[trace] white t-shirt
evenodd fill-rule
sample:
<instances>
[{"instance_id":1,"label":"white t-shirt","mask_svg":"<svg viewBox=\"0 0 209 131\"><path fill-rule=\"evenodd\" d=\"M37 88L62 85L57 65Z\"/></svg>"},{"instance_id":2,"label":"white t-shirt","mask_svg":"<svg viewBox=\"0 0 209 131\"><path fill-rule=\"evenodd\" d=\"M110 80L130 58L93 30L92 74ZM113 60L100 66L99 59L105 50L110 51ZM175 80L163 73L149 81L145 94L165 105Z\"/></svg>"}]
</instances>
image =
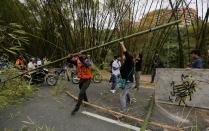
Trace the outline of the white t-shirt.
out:
<instances>
[{"instance_id":1,"label":"white t-shirt","mask_svg":"<svg viewBox=\"0 0 209 131\"><path fill-rule=\"evenodd\" d=\"M34 66L33 62L29 62L28 65L28 70L36 69L35 68L35 64Z\"/></svg>"},{"instance_id":2,"label":"white t-shirt","mask_svg":"<svg viewBox=\"0 0 209 131\"><path fill-rule=\"evenodd\" d=\"M117 60L114 60L112 64L112 74L117 76L121 74L120 73L121 62ZM114 70L114 68L115 68L115 69Z\"/></svg>"},{"instance_id":3,"label":"white t-shirt","mask_svg":"<svg viewBox=\"0 0 209 131\"><path fill-rule=\"evenodd\" d=\"M42 61L40 60L37 61L37 66L41 66L42 65Z\"/></svg>"}]
</instances>

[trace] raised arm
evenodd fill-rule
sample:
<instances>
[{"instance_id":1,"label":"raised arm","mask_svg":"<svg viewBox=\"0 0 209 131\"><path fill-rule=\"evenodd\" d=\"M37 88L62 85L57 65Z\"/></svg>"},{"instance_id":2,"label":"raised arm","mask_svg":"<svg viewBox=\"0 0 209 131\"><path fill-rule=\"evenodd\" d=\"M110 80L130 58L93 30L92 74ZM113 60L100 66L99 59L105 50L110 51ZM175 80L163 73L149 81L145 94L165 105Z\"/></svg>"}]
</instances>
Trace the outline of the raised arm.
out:
<instances>
[{"instance_id":1,"label":"raised arm","mask_svg":"<svg viewBox=\"0 0 209 131\"><path fill-rule=\"evenodd\" d=\"M126 52L127 50L125 46L123 40L121 43L120 41L120 45L121 47L123 52Z\"/></svg>"},{"instance_id":2,"label":"raised arm","mask_svg":"<svg viewBox=\"0 0 209 131\"><path fill-rule=\"evenodd\" d=\"M125 55L127 61L131 61L132 60L130 55L127 50L124 44L124 42L120 42L120 45L124 55Z\"/></svg>"}]
</instances>

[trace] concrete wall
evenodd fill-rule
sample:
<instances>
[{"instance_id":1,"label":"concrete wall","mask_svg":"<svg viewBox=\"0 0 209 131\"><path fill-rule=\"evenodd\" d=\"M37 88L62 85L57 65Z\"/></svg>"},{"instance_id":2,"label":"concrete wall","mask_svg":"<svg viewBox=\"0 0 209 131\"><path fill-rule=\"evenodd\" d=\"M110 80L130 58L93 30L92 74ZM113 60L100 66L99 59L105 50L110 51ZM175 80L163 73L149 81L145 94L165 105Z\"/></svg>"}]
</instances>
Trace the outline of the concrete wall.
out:
<instances>
[{"instance_id":1,"label":"concrete wall","mask_svg":"<svg viewBox=\"0 0 209 131\"><path fill-rule=\"evenodd\" d=\"M189 102L189 97L187 97L186 102L187 105L189 106L193 106L203 108L208 108L209 110L209 84L206 82L209 82L209 70L207 69L184 69L169 68L165 68L161 69L157 69L156 81L155 90L155 96L156 102L159 102L177 104L179 103L174 101L173 102L169 101L169 95L173 99L175 100L175 96L171 96L170 91L171 93L172 91L172 87L170 84L173 80L176 84L180 84L182 83L181 76L182 74L186 75L190 75L192 76L192 80L195 80L195 83L197 83L196 92L193 93L191 102L190 100Z\"/></svg>"}]
</instances>

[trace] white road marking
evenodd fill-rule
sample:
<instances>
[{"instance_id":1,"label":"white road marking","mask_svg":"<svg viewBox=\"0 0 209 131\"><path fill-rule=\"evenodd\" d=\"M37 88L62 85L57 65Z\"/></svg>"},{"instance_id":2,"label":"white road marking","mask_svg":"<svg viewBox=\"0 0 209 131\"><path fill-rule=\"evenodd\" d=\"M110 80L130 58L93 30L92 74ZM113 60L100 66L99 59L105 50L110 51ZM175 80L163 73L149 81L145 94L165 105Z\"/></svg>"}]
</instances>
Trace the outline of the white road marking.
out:
<instances>
[{"instance_id":1,"label":"white road marking","mask_svg":"<svg viewBox=\"0 0 209 131\"><path fill-rule=\"evenodd\" d=\"M141 129L138 127L134 126L124 123L122 123L122 122L111 119L97 114L85 111L82 111L83 114L94 117L95 118L108 122L114 124L127 128L133 130L138 131Z\"/></svg>"}]
</instances>

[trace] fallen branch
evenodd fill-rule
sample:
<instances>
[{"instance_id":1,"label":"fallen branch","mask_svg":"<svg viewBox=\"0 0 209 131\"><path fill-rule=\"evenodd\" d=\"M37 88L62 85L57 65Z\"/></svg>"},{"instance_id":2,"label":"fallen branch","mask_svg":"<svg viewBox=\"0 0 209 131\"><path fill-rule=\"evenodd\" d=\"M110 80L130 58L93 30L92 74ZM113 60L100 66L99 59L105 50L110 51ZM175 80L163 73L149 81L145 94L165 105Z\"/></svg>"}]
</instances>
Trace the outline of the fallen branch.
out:
<instances>
[{"instance_id":1,"label":"fallen branch","mask_svg":"<svg viewBox=\"0 0 209 131\"><path fill-rule=\"evenodd\" d=\"M108 113L119 115L125 117L129 119L134 120L140 123L143 123L144 121L143 119L134 117L129 115L124 114L119 112L113 111L109 109L93 104L88 102L83 101L84 104L92 107L103 111L106 112L110 112ZM170 126L165 124L154 122L149 122L149 124L162 128L167 129L169 129L173 131L183 131L183 129L175 127ZM74 95L67 91L66 90L66 94L73 98L73 99L78 100L78 98L74 96Z\"/></svg>"}]
</instances>

